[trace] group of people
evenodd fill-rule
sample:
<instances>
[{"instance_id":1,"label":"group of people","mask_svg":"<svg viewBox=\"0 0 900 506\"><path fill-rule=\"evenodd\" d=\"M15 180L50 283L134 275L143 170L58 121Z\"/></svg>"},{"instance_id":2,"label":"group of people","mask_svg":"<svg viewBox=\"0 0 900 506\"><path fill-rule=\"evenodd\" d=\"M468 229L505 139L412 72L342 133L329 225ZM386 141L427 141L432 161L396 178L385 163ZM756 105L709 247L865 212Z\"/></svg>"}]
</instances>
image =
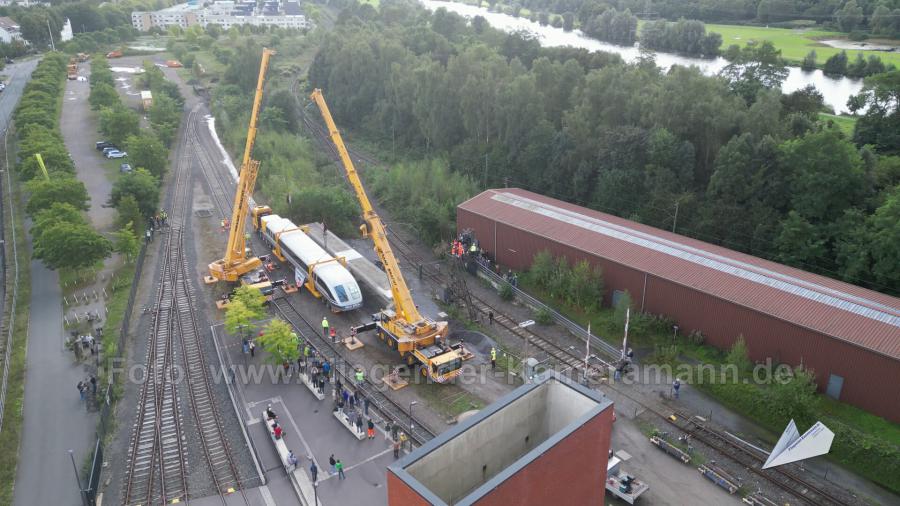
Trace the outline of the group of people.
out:
<instances>
[{"instance_id":1,"label":"group of people","mask_svg":"<svg viewBox=\"0 0 900 506\"><path fill-rule=\"evenodd\" d=\"M77 388L79 392L81 402L82 401L86 400L88 394L95 397L97 390L97 380L95 376L91 375L87 379L81 380L77 383Z\"/></svg>"},{"instance_id":2,"label":"group of people","mask_svg":"<svg viewBox=\"0 0 900 506\"><path fill-rule=\"evenodd\" d=\"M72 335L73 339L72 344L72 348L77 359L81 359L83 355L89 351L91 355L96 355L98 352L98 344L94 336L90 334L80 335L73 331Z\"/></svg>"},{"instance_id":3,"label":"group of people","mask_svg":"<svg viewBox=\"0 0 900 506\"><path fill-rule=\"evenodd\" d=\"M614 381L619 381L624 373L628 371L633 361L634 355L632 348L628 348L627 352L623 353L622 357L621 357L616 366L614 373Z\"/></svg>"}]
</instances>

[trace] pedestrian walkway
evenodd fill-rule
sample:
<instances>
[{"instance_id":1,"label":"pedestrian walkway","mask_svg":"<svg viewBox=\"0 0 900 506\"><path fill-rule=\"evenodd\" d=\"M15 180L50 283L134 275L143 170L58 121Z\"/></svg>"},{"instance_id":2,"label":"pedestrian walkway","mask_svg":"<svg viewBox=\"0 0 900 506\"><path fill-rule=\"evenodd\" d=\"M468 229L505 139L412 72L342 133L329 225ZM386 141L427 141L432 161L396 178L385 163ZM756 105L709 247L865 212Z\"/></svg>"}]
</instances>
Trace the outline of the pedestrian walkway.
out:
<instances>
[{"instance_id":1,"label":"pedestrian walkway","mask_svg":"<svg viewBox=\"0 0 900 506\"><path fill-rule=\"evenodd\" d=\"M262 413L270 403L286 433L284 437L285 444L298 458L297 482L306 495L317 494L320 504L331 505L349 504L386 505L386 468L394 459L390 442L380 430L374 439L358 440L332 416L331 385L327 387L325 401L318 401L304 384L274 384L266 372L256 381L251 373L244 378L243 372L254 366L264 371L270 366L260 352L253 358L243 352L240 342L224 333L222 326L216 326L216 337L227 368L234 367L236 371L237 399L242 416L248 424L248 432L259 455L261 468L265 469L269 487L278 504L297 504L296 499L291 502L281 502L288 490L292 492L294 485L288 480L262 419ZM342 480L331 474L328 459L331 454L343 461L346 479ZM318 487L313 488L309 470L311 456L318 468ZM309 503L314 502L314 496L308 496Z\"/></svg>"},{"instance_id":2,"label":"pedestrian walkway","mask_svg":"<svg viewBox=\"0 0 900 506\"><path fill-rule=\"evenodd\" d=\"M55 505L63 506L80 504L72 463L67 450L72 449L78 469L93 450L96 415L87 411L85 402L80 401L76 384L87 376L83 366L75 363L73 355L64 345L65 334L62 327L61 293L57 273L48 269L39 261L32 261L31 266L32 284L25 388L23 429L14 500L14 506Z\"/></svg>"},{"instance_id":3,"label":"pedestrian walkway","mask_svg":"<svg viewBox=\"0 0 900 506\"><path fill-rule=\"evenodd\" d=\"M15 506L29 506L41 504L67 505L80 503L69 449L73 450L75 462L80 471L85 460L90 457L95 441L96 415L87 411L86 403L80 400L76 383L87 378L90 361L76 363L72 352L64 346L68 333L63 327L63 296L57 273L48 269L37 260L31 263L32 283L22 437L14 500ZM75 148L75 143L86 142L91 131L83 122L89 113L87 82L67 81L61 117L61 128L67 147L73 154L80 178L85 182L92 199L89 216L95 225L110 225L113 210L101 207L109 193L110 186L100 164L88 162L81 156L88 152ZM96 173L86 180L82 168L90 164ZM102 185L97 179L106 181L106 193L102 193ZM94 302L89 309L96 312L102 310L94 307ZM78 311L89 310L87 305Z\"/></svg>"}]
</instances>

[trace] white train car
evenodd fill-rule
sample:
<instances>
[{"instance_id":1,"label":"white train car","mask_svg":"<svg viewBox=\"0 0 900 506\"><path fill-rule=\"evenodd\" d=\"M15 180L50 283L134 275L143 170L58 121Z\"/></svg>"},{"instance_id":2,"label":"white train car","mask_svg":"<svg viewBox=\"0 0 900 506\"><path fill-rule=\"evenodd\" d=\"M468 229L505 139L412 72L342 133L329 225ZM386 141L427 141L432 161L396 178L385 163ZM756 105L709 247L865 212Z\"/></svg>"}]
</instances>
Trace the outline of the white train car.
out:
<instances>
[{"instance_id":1,"label":"white train car","mask_svg":"<svg viewBox=\"0 0 900 506\"><path fill-rule=\"evenodd\" d=\"M308 275L312 273L315 288L328 303L332 311L339 312L354 310L362 306L362 293L356 281L344 265L337 261L304 233L301 229L288 219L274 214L269 214L259 218L260 224L259 229L267 243L273 248L279 245L281 253L295 269L295 280L298 287L306 283Z\"/></svg>"}]
</instances>

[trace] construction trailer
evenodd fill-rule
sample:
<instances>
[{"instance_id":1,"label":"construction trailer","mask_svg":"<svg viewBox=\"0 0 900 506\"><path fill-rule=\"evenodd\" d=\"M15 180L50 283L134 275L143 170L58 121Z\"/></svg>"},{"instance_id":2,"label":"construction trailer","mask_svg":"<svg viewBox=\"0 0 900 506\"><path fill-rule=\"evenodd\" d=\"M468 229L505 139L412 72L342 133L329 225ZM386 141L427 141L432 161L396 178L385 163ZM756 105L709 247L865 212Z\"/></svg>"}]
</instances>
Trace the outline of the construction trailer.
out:
<instances>
[{"instance_id":1,"label":"construction trailer","mask_svg":"<svg viewBox=\"0 0 900 506\"><path fill-rule=\"evenodd\" d=\"M142 108L145 111L149 111L153 104L152 93L148 90L144 90L140 92Z\"/></svg>"}]
</instances>

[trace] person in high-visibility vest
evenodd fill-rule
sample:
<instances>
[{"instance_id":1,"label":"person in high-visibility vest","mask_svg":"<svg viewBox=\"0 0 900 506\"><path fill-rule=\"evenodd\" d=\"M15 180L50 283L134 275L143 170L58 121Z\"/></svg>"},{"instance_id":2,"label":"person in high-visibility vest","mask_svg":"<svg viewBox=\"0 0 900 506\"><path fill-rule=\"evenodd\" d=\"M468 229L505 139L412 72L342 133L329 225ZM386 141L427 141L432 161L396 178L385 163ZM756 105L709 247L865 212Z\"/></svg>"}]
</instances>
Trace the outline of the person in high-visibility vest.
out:
<instances>
[{"instance_id":1,"label":"person in high-visibility vest","mask_svg":"<svg viewBox=\"0 0 900 506\"><path fill-rule=\"evenodd\" d=\"M329 333L329 323L327 319L327 317L323 317L321 325L322 325L323 331L323 338L327 338Z\"/></svg>"},{"instance_id":2,"label":"person in high-visibility vest","mask_svg":"<svg viewBox=\"0 0 900 506\"><path fill-rule=\"evenodd\" d=\"M364 374L363 370L360 368L356 370L355 377L357 384L362 384L364 380Z\"/></svg>"},{"instance_id":3,"label":"person in high-visibility vest","mask_svg":"<svg viewBox=\"0 0 900 506\"><path fill-rule=\"evenodd\" d=\"M496 364L496 350L493 346L490 351L491 361L492 371L495 370Z\"/></svg>"}]
</instances>

